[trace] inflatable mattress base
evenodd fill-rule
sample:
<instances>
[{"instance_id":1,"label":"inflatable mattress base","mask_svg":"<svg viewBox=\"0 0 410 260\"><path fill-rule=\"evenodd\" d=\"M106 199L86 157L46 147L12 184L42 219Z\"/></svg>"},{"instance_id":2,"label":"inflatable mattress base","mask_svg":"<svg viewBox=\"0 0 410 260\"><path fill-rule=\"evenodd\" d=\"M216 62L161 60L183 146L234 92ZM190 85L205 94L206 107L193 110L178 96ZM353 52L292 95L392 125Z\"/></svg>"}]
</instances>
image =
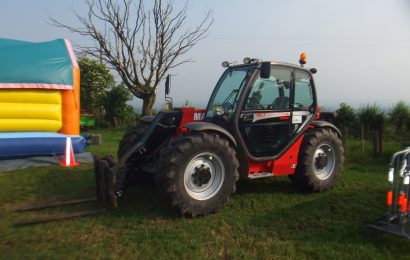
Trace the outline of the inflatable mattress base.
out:
<instances>
[{"instance_id":1,"label":"inflatable mattress base","mask_svg":"<svg viewBox=\"0 0 410 260\"><path fill-rule=\"evenodd\" d=\"M4 160L0 160L0 173L5 172L35 167L47 167L52 166L59 165L62 160L64 160L64 155L56 155L58 156L37 157L33 157L14 159ZM94 158L92 154L88 152L83 152L85 153L80 153L75 155L75 160L79 163L93 163Z\"/></svg>"},{"instance_id":2,"label":"inflatable mattress base","mask_svg":"<svg viewBox=\"0 0 410 260\"><path fill-rule=\"evenodd\" d=\"M44 132L16 132L14 133L0 133L0 160L32 157L39 156L51 156L64 154L65 150L67 136L63 134ZM74 153L83 153L87 144L85 138L81 136L70 136L72 143Z\"/></svg>"}]
</instances>

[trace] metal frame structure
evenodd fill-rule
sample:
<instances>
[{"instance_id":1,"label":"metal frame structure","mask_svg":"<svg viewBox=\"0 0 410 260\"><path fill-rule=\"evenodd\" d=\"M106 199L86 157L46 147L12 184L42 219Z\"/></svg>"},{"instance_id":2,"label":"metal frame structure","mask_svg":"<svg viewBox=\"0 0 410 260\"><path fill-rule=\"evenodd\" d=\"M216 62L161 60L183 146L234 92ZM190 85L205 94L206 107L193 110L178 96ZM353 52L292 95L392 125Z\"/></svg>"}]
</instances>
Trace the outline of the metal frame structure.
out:
<instances>
[{"instance_id":1,"label":"metal frame structure","mask_svg":"<svg viewBox=\"0 0 410 260\"><path fill-rule=\"evenodd\" d=\"M395 153L392 157L389 165L388 178L389 187L388 187L386 203L388 211L378 223L367 226L369 227L385 233L389 233L410 239L410 209L409 205L410 191L409 187L410 179L410 147L409 147L401 151Z\"/></svg>"}]
</instances>

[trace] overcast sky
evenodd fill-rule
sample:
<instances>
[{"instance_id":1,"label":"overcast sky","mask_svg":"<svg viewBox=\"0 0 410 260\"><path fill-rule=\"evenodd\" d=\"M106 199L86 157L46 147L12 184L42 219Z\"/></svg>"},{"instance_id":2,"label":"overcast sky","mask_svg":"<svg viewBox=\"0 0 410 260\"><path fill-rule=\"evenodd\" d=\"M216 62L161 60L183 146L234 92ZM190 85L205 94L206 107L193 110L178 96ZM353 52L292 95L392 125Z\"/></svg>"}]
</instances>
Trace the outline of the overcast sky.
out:
<instances>
[{"instance_id":1,"label":"overcast sky","mask_svg":"<svg viewBox=\"0 0 410 260\"><path fill-rule=\"evenodd\" d=\"M308 66L317 68L316 81L319 103L325 107L336 108L342 101L357 107L369 103L376 103L387 108L400 100L409 101L410 91L410 0L404 0L264 0L253 1L245 0L190 0L188 12L188 27L196 24L208 9L213 10L214 23L209 32L209 36L186 55L197 62L183 65L173 71L172 92L176 105L182 105L186 99L194 106L205 106L213 88L223 70L220 64L224 60L241 62L244 57L256 57L261 59L297 63L300 52L305 51L308 56ZM0 2L0 11L1 37L31 41L45 41L57 38L67 38L77 45L87 44L89 40L50 25L47 17L54 17L65 23L75 25L76 21L71 9L83 14L86 10L81 0L10 0ZM157 105L162 103L163 84L160 85ZM186 1L174 0L176 6L180 6ZM133 103L139 106L138 102Z\"/></svg>"}]
</instances>

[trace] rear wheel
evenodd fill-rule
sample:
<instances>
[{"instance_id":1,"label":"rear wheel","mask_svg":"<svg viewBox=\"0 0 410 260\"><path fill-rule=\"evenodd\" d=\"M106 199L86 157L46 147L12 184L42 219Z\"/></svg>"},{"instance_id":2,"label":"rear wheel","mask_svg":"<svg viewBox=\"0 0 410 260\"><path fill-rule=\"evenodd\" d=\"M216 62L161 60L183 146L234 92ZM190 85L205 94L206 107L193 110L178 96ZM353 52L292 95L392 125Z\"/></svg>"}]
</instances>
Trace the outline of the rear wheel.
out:
<instances>
[{"instance_id":1,"label":"rear wheel","mask_svg":"<svg viewBox=\"0 0 410 260\"><path fill-rule=\"evenodd\" d=\"M311 192L320 192L325 191L334 186L341 174L344 157L343 156L343 149L341 141L336 132L330 129L322 128L314 129L307 133L303 141L299 154L299 162L295 174L289 176L292 182L304 191Z\"/></svg>"},{"instance_id":2,"label":"rear wheel","mask_svg":"<svg viewBox=\"0 0 410 260\"><path fill-rule=\"evenodd\" d=\"M209 214L214 212L221 208L228 200L230 196L236 189L235 184L239 177L238 169L239 163L235 154L235 150L231 147L228 141L216 134L192 132L185 135L177 139L161 151L160 160L160 169L155 178L159 191L169 199L171 203L182 215L186 215L194 217Z\"/></svg>"},{"instance_id":3,"label":"rear wheel","mask_svg":"<svg viewBox=\"0 0 410 260\"><path fill-rule=\"evenodd\" d=\"M142 169L138 168L140 165L140 161L136 159L131 155L128 159L126 163L128 172L127 177L126 184L149 184L153 183L153 173L145 171ZM149 123L148 123L142 121L134 127L126 132L120 142L118 150L118 158L119 158L132 148L139 139L141 139L144 134L149 127Z\"/></svg>"}]
</instances>

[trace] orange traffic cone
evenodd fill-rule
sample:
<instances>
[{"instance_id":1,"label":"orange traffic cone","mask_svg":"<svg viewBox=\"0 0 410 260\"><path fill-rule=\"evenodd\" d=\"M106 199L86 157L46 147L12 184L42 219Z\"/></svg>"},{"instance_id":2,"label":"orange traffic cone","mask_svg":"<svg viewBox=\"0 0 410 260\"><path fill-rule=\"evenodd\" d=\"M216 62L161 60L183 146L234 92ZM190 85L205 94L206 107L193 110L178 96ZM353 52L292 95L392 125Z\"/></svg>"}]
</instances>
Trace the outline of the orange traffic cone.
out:
<instances>
[{"instance_id":1,"label":"orange traffic cone","mask_svg":"<svg viewBox=\"0 0 410 260\"><path fill-rule=\"evenodd\" d=\"M64 160L60 162L60 164L61 166L70 167L79 165L80 164L75 161L75 159L72 145L71 138L72 137L67 137L66 142L66 146L65 151Z\"/></svg>"}]
</instances>

